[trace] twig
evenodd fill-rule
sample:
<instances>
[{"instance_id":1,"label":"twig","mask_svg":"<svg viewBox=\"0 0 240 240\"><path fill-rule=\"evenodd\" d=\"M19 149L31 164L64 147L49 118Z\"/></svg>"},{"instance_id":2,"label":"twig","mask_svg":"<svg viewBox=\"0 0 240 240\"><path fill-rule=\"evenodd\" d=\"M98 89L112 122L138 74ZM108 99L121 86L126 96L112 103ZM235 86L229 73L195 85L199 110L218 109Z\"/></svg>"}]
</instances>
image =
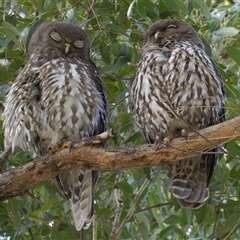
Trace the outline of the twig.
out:
<instances>
[{"instance_id":1,"label":"twig","mask_svg":"<svg viewBox=\"0 0 240 240\"><path fill-rule=\"evenodd\" d=\"M229 232L224 239L225 240L230 239L228 238L235 230L236 232L236 227L239 225L240 217L239 217L236 223L232 229L231 228L231 232L230 230Z\"/></svg>"},{"instance_id":2,"label":"twig","mask_svg":"<svg viewBox=\"0 0 240 240\"><path fill-rule=\"evenodd\" d=\"M25 193L30 197L41 205L45 204L40 200L37 198L32 194L28 191Z\"/></svg>"},{"instance_id":3,"label":"twig","mask_svg":"<svg viewBox=\"0 0 240 240\"><path fill-rule=\"evenodd\" d=\"M112 128L110 129L109 130L98 135L94 136L82 141L80 144L83 146L89 146L100 145L102 143L115 136L116 134L113 130Z\"/></svg>"},{"instance_id":4,"label":"twig","mask_svg":"<svg viewBox=\"0 0 240 240\"><path fill-rule=\"evenodd\" d=\"M134 212L134 214L148 210L153 208L160 207L168 205L172 205L174 203L172 202L168 202L164 203L160 203L146 208L142 209L139 210Z\"/></svg>"},{"instance_id":5,"label":"twig","mask_svg":"<svg viewBox=\"0 0 240 240\"><path fill-rule=\"evenodd\" d=\"M97 215L95 211L94 210L93 219L93 240L97 240Z\"/></svg>"},{"instance_id":6,"label":"twig","mask_svg":"<svg viewBox=\"0 0 240 240\"><path fill-rule=\"evenodd\" d=\"M122 222L120 226L114 235L111 239L112 240L117 240L125 225L133 215L134 213L134 209L137 203L139 198L145 189L148 185L150 181L147 179L146 179L140 188L138 192L133 200L133 201L129 210L126 216Z\"/></svg>"},{"instance_id":7,"label":"twig","mask_svg":"<svg viewBox=\"0 0 240 240\"><path fill-rule=\"evenodd\" d=\"M28 228L28 231L32 240L35 240L34 236L32 232L31 228ZM25 215L22 209L19 208L19 210L23 218L24 217L26 219Z\"/></svg>"},{"instance_id":8,"label":"twig","mask_svg":"<svg viewBox=\"0 0 240 240\"><path fill-rule=\"evenodd\" d=\"M122 191L115 185L114 188L114 195L117 207L115 213L114 220L112 226L112 230L110 238L110 240L114 240L116 238L114 237L118 228L120 219L123 206L123 202L121 198ZM115 182L119 182L120 180L120 176L118 173L116 176Z\"/></svg>"},{"instance_id":9,"label":"twig","mask_svg":"<svg viewBox=\"0 0 240 240\"><path fill-rule=\"evenodd\" d=\"M2 166L12 152L12 148L7 148L5 151L0 154L0 168Z\"/></svg>"},{"instance_id":10,"label":"twig","mask_svg":"<svg viewBox=\"0 0 240 240\"><path fill-rule=\"evenodd\" d=\"M215 209L216 214L213 228L212 236L212 240L214 240L214 237L217 223L218 217L217 219L219 212L219 210L217 209Z\"/></svg>"},{"instance_id":11,"label":"twig","mask_svg":"<svg viewBox=\"0 0 240 240\"><path fill-rule=\"evenodd\" d=\"M81 1L78 2L78 3L86 12L86 20L89 20L93 17L94 13L94 10L93 9L97 2L97 0L93 0L90 6L89 7L89 8L85 6L81 3ZM89 21L87 21L87 22L83 28L85 30L87 30L88 29Z\"/></svg>"}]
</instances>

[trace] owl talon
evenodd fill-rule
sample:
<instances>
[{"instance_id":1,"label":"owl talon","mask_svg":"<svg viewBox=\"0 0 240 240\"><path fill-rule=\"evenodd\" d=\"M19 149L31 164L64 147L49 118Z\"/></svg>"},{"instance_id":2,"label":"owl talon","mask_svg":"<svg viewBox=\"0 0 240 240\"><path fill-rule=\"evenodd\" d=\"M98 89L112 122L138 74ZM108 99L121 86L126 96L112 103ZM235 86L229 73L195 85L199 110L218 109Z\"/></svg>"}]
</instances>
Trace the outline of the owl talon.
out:
<instances>
[{"instance_id":1,"label":"owl talon","mask_svg":"<svg viewBox=\"0 0 240 240\"><path fill-rule=\"evenodd\" d=\"M49 154L52 154L58 151L59 151L60 148L56 146L50 146L48 149Z\"/></svg>"},{"instance_id":2,"label":"owl talon","mask_svg":"<svg viewBox=\"0 0 240 240\"><path fill-rule=\"evenodd\" d=\"M175 137L175 138L182 137L186 138L187 140L187 133L185 129L181 129L177 131L176 130Z\"/></svg>"},{"instance_id":3,"label":"owl talon","mask_svg":"<svg viewBox=\"0 0 240 240\"><path fill-rule=\"evenodd\" d=\"M175 135L171 135L164 138L164 142L167 143L171 142L174 138L183 137L187 139L187 134L185 129L180 129L182 130L177 130L175 133Z\"/></svg>"},{"instance_id":4,"label":"owl talon","mask_svg":"<svg viewBox=\"0 0 240 240\"><path fill-rule=\"evenodd\" d=\"M171 135L169 136L168 136L164 138L164 142L167 143L171 142L175 137L176 136Z\"/></svg>"},{"instance_id":5,"label":"owl talon","mask_svg":"<svg viewBox=\"0 0 240 240\"><path fill-rule=\"evenodd\" d=\"M188 135L185 129L182 129L180 133L181 137L183 137L187 140Z\"/></svg>"},{"instance_id":6,"label":"owl talon","mask_svg":"<svg viewBox=\"0 0 240 240\"><path fill-rule=\"evenodd\" d=\"M73 146L71 141L68 142L64 142L62 146L61 147L55 146L51 146L48 148L49 154L52 154L62 149L66 148L70 149L69 150L70 153Z\"/></svg>"},{"instance_id":7,"label":"owl talon","mask_svg":"<svg viewBox=\"0 0 240 240\"><path fill-rule=\"evenodd\" d=\"M64 144L60 147L63 148L68 148L70 153L71 151L73 146L71 141L67 142L63 143Z\"/></svg>"}]
</instances>

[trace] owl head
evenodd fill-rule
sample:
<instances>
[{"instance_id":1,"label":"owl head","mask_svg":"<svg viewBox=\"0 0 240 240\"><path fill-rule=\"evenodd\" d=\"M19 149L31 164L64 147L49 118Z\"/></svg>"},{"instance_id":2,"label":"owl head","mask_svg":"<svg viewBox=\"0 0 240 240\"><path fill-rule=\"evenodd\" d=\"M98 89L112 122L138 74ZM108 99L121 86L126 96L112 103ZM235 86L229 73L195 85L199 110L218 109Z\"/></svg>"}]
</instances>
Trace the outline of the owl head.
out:
<instances>
[{"instance_id":1,"label":"owl head","mask_svg":"<svg viewBox=\"0 0 240 240\"><path fill-rule=\"evenodd\" d=\"M47 52L50 50L57 51L66 56L72 55L77 56L85 57L86 58L90 58L90 41L86 32L81 28L74 25L57 21L52 22L44 23L35 31L30 40L28 48L28 54L30 57L34 54L40 54L43 52Z\"/></svg>"},{"instance_id":2,"label":"owl head","mask_svg":"<svg viewBox=\"0 0 240 240\"><path fill-rule=\"evenodd\" d=\"M204 46L198 34L195 30L194 28L187 24L178 20L172 19L164 19L156 21L153 25L151 25L147 31L143 44L143 48L145 48L149 46L149 45L164 46L164 43L172 41L172 42L176 43L180 41L188 41L196 45L202 49L204 49Z\"/></svg>"}]
</instances>

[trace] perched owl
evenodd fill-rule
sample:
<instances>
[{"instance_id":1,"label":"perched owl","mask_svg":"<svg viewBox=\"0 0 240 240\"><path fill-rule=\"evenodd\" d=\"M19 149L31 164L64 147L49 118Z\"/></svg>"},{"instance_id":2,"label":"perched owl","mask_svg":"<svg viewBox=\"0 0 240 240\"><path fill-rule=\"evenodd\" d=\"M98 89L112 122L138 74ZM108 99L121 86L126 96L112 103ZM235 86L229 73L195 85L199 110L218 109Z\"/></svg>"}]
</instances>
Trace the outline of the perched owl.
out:
<instances>
[{"instance_id":1,"label":"perched owl","mask_svg":"<svg viewBox=\"0 0 240 240\"><path fill-rule=\"evenodd\" d=\"M224 111L225 94L223 88L223 84L218 69L213 61L205 52L204 46L196 31L188 25L177 20L169 19L156 21L148 30L146 34L142 49L142 54L132 86L131 95L135 122L143 134L148 143L157 143L171 136L177 136L201 129L224 121L225 109ZM181 206L191 208L197 208L201 207L209 196L209 192L208 188L218 158L217 149L211 149L208 153L174 163L168 166L168 175L172 180L172 190L173 194L178 200Z\"/></svg>"},{"instance_id":2,"label":"perched owl","mask_svg":"<svg viewBox=\"0 0 240 240\"><path fill-rule=\"evenodd\" d=\"M84 139L103 132L107 129L107 102L104 85L96 68L90 57L90 41L85 31L78 27L71 24L67 24L62 22L55 21L47 23L41 25L32 36L29 45L28 50L29 60L15 81L6 99L4 128L5 130L5 148L12 147L12 150L21 149L25 151L33 152L40 156L46 154L50 146L60 146L69 141L74 144ZM54 180L56 184L69 201L75 225L77 230L88 228L91 222L92 216L94 211L93 206L93 188L97 181L99 172L79 169L65 172L61 175L57 176Z\"/></svg>"}]
</instances>

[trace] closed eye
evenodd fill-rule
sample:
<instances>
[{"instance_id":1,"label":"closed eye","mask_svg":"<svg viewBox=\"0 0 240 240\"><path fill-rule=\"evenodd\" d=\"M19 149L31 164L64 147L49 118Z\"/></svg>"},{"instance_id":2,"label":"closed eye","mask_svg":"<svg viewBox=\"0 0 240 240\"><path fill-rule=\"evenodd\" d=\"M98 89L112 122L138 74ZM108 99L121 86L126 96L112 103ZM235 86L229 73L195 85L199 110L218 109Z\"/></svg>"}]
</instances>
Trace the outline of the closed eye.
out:
<instances>
[{"instance_id":1,"label":"closed eye","mask_svg":"<svg viewBox=\"0 0 240 240\"><path fill-rule=\"evenodd\" d=\"M84 45L84 41L78 40L77 40L73 42L73 45L77 48L82 48Z\"/></svg>"},{"instance_id":2,"label":"closed eye","mask_svg":"<svg viewBox=\"0 0 240 240\"><path fill-rule=\"evenodd\" d=\"M51 38L56 41L58 42L62 41L63 38L62 37L58 32L54 31L53 30L50 34Z\"/></svg>"},{"instance_id":3,"label":"closed eye","mask_svg":"<svg viewBox=\"0 0 240 240\"><path fill-rule=\"evenodd\" d=\"M165 28L167 29L165 30L172 29L177 29L177 26L173 24L171 24Z\"/></svg>"}]
</instances>

